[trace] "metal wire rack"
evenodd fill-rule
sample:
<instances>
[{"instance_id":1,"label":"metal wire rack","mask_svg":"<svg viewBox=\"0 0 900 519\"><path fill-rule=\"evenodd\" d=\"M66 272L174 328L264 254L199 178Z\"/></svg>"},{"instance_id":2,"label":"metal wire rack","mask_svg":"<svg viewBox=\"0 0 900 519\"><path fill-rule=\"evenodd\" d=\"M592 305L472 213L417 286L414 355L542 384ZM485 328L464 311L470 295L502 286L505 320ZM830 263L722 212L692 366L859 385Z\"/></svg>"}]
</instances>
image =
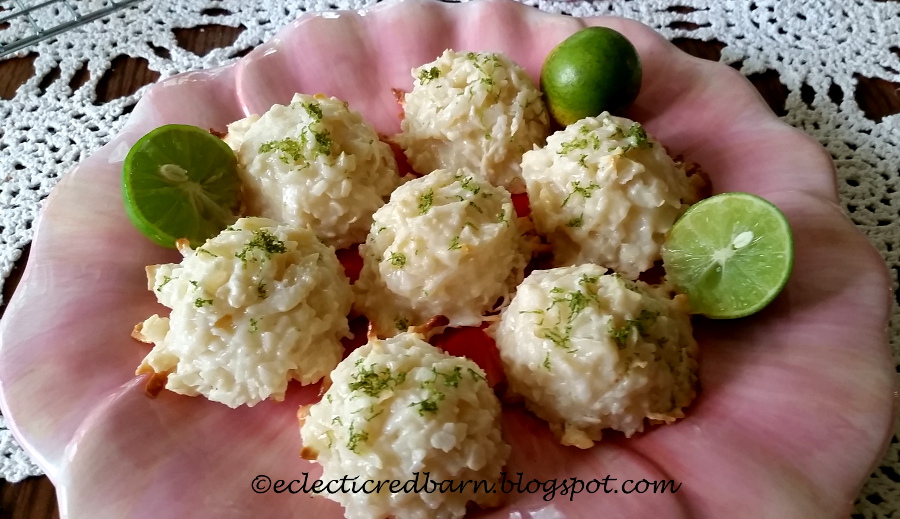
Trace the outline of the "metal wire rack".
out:
<instances>
[{"instance_id":1,"label":"metal wire rack","mask_svg":"<svg viewBox=\"0 0 900 519\"><path fill-rule=\"evenodd\" d=\"M58 35L73 28L103 17L136 3L142 0L130 0L82 1L80 6L69 0L48 0L33 2L15 0L0 3L0 58L25 48L35 43ZM11 38L4 37L4 32L12 32ZM52 12L52 16L41 16L41 13Z\"/></svg>"}]
</instances>

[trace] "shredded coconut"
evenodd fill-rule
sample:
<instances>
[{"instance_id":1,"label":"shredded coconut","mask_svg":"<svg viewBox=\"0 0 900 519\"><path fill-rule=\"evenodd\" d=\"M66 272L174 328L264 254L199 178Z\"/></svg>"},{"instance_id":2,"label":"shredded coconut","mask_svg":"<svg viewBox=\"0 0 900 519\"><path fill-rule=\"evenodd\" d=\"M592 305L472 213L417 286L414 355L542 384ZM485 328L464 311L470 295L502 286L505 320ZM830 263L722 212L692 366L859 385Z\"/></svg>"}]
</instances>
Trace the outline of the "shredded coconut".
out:
<instances>
[{"instance_id":1,"label":"shredded coconut","mask_svg":"<svg viewBox=\"0 0 900 519\"><path fill-rule=\"evenodd\" d=\"M467 169L478 177L516 193L524 191L520 164L522 154L536 145L541 145L549 132L549 117L540 93L524 70L501 54L446 51L437 60L413 70L414 86L404 97L404 117L401 123L402 132L396 138L416 171L426 174L436 169Z\"/></svg>"},{"instance_id":2,"label":"shredded coconut","mask_svg":"<svg viewBox=\"0 0 900 519\"><path fill-rule=\"evenodd\" d=\"M510 195L505 189L495 187L462 171L437 170L426 176L409 182L395 191L386 205L377 211L367 241L359 249L365 263L356 286L358 310L369 318L380 335L389 336L440 315L447 316L451 326L478 326L486 312L494 308L499 300L508 298L522 278L529 256L519 228Z\"/></svg>"},{"instance_id":3,"label":"shredded coconut","mask_svg":"<svg viewBox=\"0 0 900 519\"><path fill-rule=\"evenodd\" d=\"M331 374L332 384L321 400L310 407L301 429L303 456L314 459L323 467L322 479L393 480L405 481L418 479L424 483L426 472L432 481L478 481L497 482L511 448L501 438L500 403L486 382L484 373L473 361L449 355L423 341L417 334L404 333L386 340L375 340L356 350ZM390 492L386 487L379 492L338 493L322 495L342 504L349 519L380 517L413 518L462 518L466 513L466 505L470 500L480 504L491 503L496 496L478 491L470 484L460 492Z\"/></svg>"},{"instance_id":4,"label":"shredded coconut","mask_svg":"<svg viewBox=\"0 0 900 519\"><path fill-rule=\"evenodd\" d=\"M266 217L288 224L311 227L322 241L339 249L363 241L371 222L371 215L382 206L390 194L403 180L398 174L397 165L389 145L381 141L373 128L357 112L351 111L345 103L335 98L297 94L288 106L276 105L261 116L253 116L230 125L226 141L237 153L247 214Z\"/></svg>"},{"instance_id":5,"label":"shredded coconut","mask_svg":"<svg viewBox=\"0 0 900 519\"><path fill-rule=\"evenodd\" d=\"M595 118L585 118L552 135L544 148L529 151L523 156L522 173L527 186L533 221L538 232L546 236L554 248L554 263L559 266L591 262L610 268L632 280L659 259L665 234L687 208L686 201L695 198L683 168L671 159L661 145L648 135L638 123L604 113Z\"/></svg>"},{"instance_id":6,"label":"shredded coconut","mask_svg":"<svg viewBox=\"0 0 900 519\"><path fill-rule=\"evenodd\" d=\"M604 273L605 268L585 263L579 266L532 272L520 286L510 305L502 312L499 324L492 329L512 392L523 397L530 410L547 421L564 444L587 448L602 437L602 429L611 428L630 436L644 429L644 421L670 423L684 416L683 409L691 403L695 393L698 347L693 337L685 296L676 296L673 300L663 289Z\"/></svg>"},{"instance_id":7,"label":"shredded coconut","mask_svg":"<svg viewBox=\"0 0 900 519\"><path fill-rule=\"evenodd\" d=\"M167 376L165 389L192 396L201 395L232 407L255 404L268 398L282 400L289 380L296 379L305 385L316 382L329 373L341 359L343 349L340 340L349 334L347 316L351 306L352 291L333 250L322 244L309 229L279 226L273 221L260 218L245 218L195 250L184 248L182 263L148 266L148 287L162 304L172 309L169 317L151 316L136 329L135 337L155 345L137 371Z\"/></svg>"}]
</instances>

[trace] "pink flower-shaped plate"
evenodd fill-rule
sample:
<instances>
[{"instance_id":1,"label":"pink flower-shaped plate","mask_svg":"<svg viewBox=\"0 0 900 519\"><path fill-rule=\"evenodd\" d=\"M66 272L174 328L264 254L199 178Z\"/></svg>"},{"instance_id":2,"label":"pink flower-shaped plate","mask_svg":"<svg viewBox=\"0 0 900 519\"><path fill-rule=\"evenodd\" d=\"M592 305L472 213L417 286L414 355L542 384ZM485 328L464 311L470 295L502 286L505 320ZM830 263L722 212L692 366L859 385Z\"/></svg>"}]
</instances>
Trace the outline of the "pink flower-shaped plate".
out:
<instances>
[{"instance_id":1,"label":"pink flower-shaped plate","mask_svg":"<svg viewBox=\"0 0 900 519\"><path fill-rule=\"evenodd\" d=\"M489 0L460 5L411 0L388 3L367 11L306 15L232 66L171 77L148 90L121 134L64 178L49 199L38 226L25 276L2 321L0 352L2 409L17 437L57 486L63 518L236 518L341 517L339 505L301 493L256 493L250 486L258 475L287 480L317 477L319 469L300 458L296 406L314 400L314 389L293 390L286 401L233 410L218 404L165 392L153 400L143 394L144 381L132 374L148 349L129 338L133 325L154 313L165 312L146 288L144 265L177 260L177 253L157 247L136 232L125 217L120 191L120 164L129 146L152 128L171 122L223 130L228 122L290 100L293 92L323 93L344 99L386 135L399 130L398 108L391 89L411 89L410 69L434 59L445 49L504 52L537 79L544 58L559 41L586 25L607 25L625 34L638 48L644 67L643 91L629 112L674 153L700 164L711 178L714 192L747 191L769 198L788 216L795 236L796 260L791 283L771 307L751 318L727 322L696 321L696 334L701 345L700 394L683 421L627 439L613 434L588 452L557 445L541 422L514 407L504 412L504 434L513 447L508 473L524 472L524 480L617 478L603 491L578 495L508 494L504 508L478 513L492 517L845 518L861 485L883 452L893 423L896 381L885 335L891 288L882 259L839 209L831 157L811 138L779 121L748 82L730 67L689 57L642 24L618 18L574 18L544 13L508 0ZM677 492L632 494L611 491L627 480L673 480L682 485Z\"/></svg>"}]
</instances>

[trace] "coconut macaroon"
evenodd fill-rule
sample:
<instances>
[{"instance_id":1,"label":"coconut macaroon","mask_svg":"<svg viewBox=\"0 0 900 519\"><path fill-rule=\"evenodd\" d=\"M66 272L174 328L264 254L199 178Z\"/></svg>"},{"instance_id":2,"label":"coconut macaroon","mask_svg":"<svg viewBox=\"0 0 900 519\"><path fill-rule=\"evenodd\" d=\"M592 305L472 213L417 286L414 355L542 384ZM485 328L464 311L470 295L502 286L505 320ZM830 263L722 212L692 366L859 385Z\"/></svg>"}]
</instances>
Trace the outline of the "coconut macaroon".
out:
<instances>
[{"instance_id":1,"label":"coconut macaroon","mask_svg":"<svg viewBox=\"0 0 900 519\"><path fill-rule=\"evenodd\" d=\"M502 313L500 322L491 331L497 343L511 392L521 396L534 413L548 422L563 444L588 448L601 438L603 429L622 431L628 437L643 430L645 419L652 423L669 423L683 417L683 409L690 404L695 395L698 346L693 338L685 295L671 297L665 290L605 273L606 269L591 264L534 272L520 285L512 302Z\"/></svg>"},{"instance_id":2,"label":"coconut macaroon","mask_svg":"<svg viewBox=\"0 0 900 519\"><path fill-rule=\"evenodd\" d=\"M282 400L289 380L295 379L304 385L316 382L329 373L341 359L343 350L340 340L349 334L347 317L352 303L352 290L333 249L322 244L310 230L280 225L268 219L245 217L194 251L185 244L178 244L184 257L180 264L153 265L147 268L149 289L155 293L159 302L172 309L169 317L152 316L135 328L134 338L155 344L137 370L138 374L151 373L148 392L158 391L164 382L166 389L190 396L201 395L232 407L243 405L252 406L265 399Z\"/></svg>"},{"instance_id":3,"label":"coconut macaroon","mask_svg":"<svg viewBox=\"0 0 900 519\"><path fill-rule=\"evenodd\" d=\"M396 190L386 205L377 211L366 243L359 248L364 264L355 288L357 292L356 309L370 320L379 336L391 336L412 326L424 324L437 315L447 316L450 326L478 326L485 313L495 308L498 300L507 299L522 278L530 254L518 225L510 194L505 190L461 172L438 170L428 175L409 182Z\"/></svg>"},{"instance_id":4,"label":"coconut macaroon","mask_svg":"<svg viewBox=\"0 0 900 519\"><path fill-rule=\"evenodd\" d=\"M297 94L288 106L276 105L261 116L252 116L229 125L225 141L236 151L247 214L265 217L296 226L309 226L323 242L336 248L342 248L364 240L371 221L371 214L384 204L391 192L405 180L398 175L397 165L389 145L381 141L373 128L357 113L349 109L345 103L335 98Z\"/></svg>"},{"instance_id":5,"label":"coconut macaroon","mask_svg":"<svg viewBox=\"0 0 900 519\"><path fill-rule=\"evenodd\" d=\"M436 169L469 169L478 177L516 193L524 192L520 164L522 154L536 145L542 145L549 132L549 118L540 93L526 72L503 55L491 53L463 53L446 50L437 60L413 70L414 85L412 91L405 94L402 100L405 115L401 123L401 133L394 138L404 150L410 163L416 171L425 174Z\"/></svg>"},{"instance_id":6,"label":"coconut macaroon","mask_svg":"<svg viewBox=\"0 0 900 519\"><path fill-rule=\"evenodd\" d=\"M404 333L387 340L374 340L350 354L331 374L332 384L320 402L300 411L303 458L314 460L323 467L322 480L350 480L358 483L396 480L402 483L415 480L398 491L391 492L388 486L367 485L366 491L327 493L322 495L343 505L347 518L459 518L465 516L467 503L493 504L497 496L473 485L472 481L496 482L511 450L501 437L500 403L486 382L484 372L473 362L465 358L451 356L425 342L416 334ZM427 487L426 478L432 482L453 481L453 489Z\"/></svg>"},{"instance_id":7,"label":"coconut macaroon","mask_svg":"<svg viewBox=\"0 0 900 519\"><path fill-rule=\"evenodd\" d=\"M536 230L547 237L554 249L554 264L560 266L595 262L633 280L660 258L661 245L667 232L696 196L682 165L673 161L662 146L647 134L640 124L604 113L595 118L586 118L549 137L546 146L523 154L522 168Z\"/></svg>"}]
</instances>

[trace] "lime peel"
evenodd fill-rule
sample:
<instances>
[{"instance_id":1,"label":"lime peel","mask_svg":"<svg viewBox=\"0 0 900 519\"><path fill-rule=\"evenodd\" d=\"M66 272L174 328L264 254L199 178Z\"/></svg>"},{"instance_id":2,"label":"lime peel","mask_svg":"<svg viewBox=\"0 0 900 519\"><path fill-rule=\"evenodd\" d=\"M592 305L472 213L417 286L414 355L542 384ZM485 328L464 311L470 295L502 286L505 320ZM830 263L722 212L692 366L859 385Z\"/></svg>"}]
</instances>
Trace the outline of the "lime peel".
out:
<instances>
[{"instance_id":1,"label":"lime peel","mask_svg":"<svg viewBox=\"0 0 900 519\"><path fill-rule=\"evenodd\" d=\"M587 117L594 117L605 111L617 113L632 103L638 95L642 79L642 68L639 56L633 44L619 32L605 27L588 27L575 33L559 44L548 55L541 70L541 89L545 95L550 112L554 119L564 127Z\"/></svg>"}]
</instances>

